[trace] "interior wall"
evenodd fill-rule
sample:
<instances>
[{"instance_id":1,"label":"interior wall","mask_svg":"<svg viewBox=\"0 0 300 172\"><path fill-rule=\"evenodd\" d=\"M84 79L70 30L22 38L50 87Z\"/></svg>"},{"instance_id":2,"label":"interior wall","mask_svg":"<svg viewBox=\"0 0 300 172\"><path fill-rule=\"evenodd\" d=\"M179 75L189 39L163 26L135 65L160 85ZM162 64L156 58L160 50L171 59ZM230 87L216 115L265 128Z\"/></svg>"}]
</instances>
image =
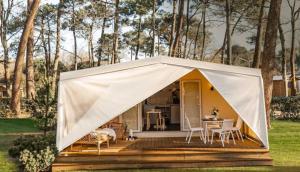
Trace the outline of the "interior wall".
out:
<instances>
[{"instance_id":1,"label":"interior wall","mask_svg":"<svg viewBox=\"0 0 300 172\"><path fill-rule=\"evenodd\" d=\"M220 110L219 111L219 118L228 119L232 119L237 120L238 115L224 99L218 92L216 89L211 90L212 85L208 82L208 80L197 70L195 70L190 73L186 75L181 78L181 81L194 80L201 80L201 102L202 106L201 111L202 118L206 116L211 114L212 109L215 107Z\"/></svg>"}]
</instances>

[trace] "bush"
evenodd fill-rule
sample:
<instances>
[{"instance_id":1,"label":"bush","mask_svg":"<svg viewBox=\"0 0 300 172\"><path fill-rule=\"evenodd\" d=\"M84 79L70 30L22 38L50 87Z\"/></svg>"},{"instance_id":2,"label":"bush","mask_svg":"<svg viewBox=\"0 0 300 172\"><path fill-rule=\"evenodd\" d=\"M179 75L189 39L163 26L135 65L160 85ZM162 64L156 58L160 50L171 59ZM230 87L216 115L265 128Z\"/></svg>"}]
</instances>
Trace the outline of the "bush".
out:
<instances>
[{"instance_id":1,"label":"bush","mask_svg":"<svg viewBox=\"0 0 300 172\"><path fill-rule=\"evenodd\" d=\"M300 120L300 96L293 96L289 97L273 97L271 104L272 113L271 114L272 118L276 119L289 120Z\"/></svg>"},{"instance_id":2,"label":"bush","mask_svg":"<svg viewBox=\"0 0 300 172\"><path fill-rule=\"evenodd\" d=\"M48 147L56 154L57 154L57 150L55 144L55 136L50 134L46 136L22 136L18 138L13 142L13 146L8 150L10 156L14 158L19 158L21 152L26 149L27 150L31 152L35 152L33 151L39 152L42 150L46 149Z\"/></svg>"},{"instance_id":3,"label":"bush","mask_svg":"<svg viewBox=\"0 0 300 172\"><path fill-rule=\"evenodd\" d=\"M46 149L40 150L39 152L35 151L32 152L26 149L21 152L20 155L19 161L21 162L24 167L24 170L30 172L49 171L49 169L51 165L55 158L55 153L51 150L49 146L47 146Z\"/></svg>"},{"instance_id":4,"label":"bush","mask_svg":"<svg viewBox=\"0 0 300 172\"><path fill-rule=\"evenodd\" d=\"M14 113L10 110L10 104L11 98L5 97L4 98L0 98L0 118L14 117ZM32 114L32 111L33 101L25 98L22 98L21 101L21 109L22 113L27 113Z\"/></svg>"}]
</instances>

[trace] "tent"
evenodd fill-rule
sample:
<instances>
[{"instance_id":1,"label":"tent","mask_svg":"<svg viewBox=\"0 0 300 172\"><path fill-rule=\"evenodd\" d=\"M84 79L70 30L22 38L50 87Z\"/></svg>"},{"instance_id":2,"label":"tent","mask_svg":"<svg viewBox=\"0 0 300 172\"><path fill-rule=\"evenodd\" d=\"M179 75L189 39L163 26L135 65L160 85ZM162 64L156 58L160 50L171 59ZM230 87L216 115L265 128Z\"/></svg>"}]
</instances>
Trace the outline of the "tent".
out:
<instances>
[{"instance_id":1,"label":"tent","mask_svg":"<svg viewBox=\"0 0 300 172\"><path fill-rule=\"evenodd\" d=\"M233 110L244 122L251 130L258 140L267 148L269 147L266 123L266 116L264 103L263 82L260 70L248 68L183 59L159 56L152 58L86 69L61 73L59 84L58 103L57 130L57 148L60 151L72 144L85 135L131 108L170 84L195 70L203 76L215 89L230 106Z\"/></svg>"}]
</instances>

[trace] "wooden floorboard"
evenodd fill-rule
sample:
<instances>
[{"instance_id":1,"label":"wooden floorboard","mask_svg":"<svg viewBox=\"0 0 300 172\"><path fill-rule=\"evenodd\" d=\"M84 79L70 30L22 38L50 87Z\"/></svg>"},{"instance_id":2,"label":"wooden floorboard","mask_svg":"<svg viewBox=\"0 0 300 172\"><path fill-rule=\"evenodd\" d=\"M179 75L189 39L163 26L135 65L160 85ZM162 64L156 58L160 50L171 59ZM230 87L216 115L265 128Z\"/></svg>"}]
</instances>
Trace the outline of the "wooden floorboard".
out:
<instances>
[{"instance_id":1,"label":"wooden floorboard","mask_svg":"<svg viewBox=\"0 0 300 172\"><path fill-rule=\"evenodd\" d=\"M239 166L262 165L272 165L272 160L269 155L269 151L261 147L256 143L246 140L244 142L238 141L235 146L231 141L231 144L226 144L224 148L218 141L213 144L205 144L198 138L193 138L192 142L188 145L185 141L185 138L146 138L144 139L138 139L132 142L128 141L118 141L117 143L111 144L110 148L106 148L106 145L102 146L101 149L100 156L93 145L81 147L80 145L74 145L71 151L69 147L61 153L56 159L52 167L53 171L66 170L89 169L113 169L148 168L185 168L202 167L225 166Z\"/></svg>"}]
</instances>

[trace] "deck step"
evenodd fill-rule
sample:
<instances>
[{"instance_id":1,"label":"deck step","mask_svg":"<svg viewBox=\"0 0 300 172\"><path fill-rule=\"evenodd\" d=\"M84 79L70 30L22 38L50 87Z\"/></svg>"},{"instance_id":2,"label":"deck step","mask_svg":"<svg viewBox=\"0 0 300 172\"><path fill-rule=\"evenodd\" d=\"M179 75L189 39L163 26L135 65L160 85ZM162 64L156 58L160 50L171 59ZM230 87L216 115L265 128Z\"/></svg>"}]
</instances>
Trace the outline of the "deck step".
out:
<instances>
[{"instance_id":1,"label":"deck step","mask_svg":"<svg viewBox=\"0 0 300 172\"><path fill-rule=\"evenodd\" d=\"M81 155L73 156L61 156L57 157L57 158L52 166L52 171L67 170L77 170L81 169L85 170L94 169L123 169L146 168L191 168L225 166L251 166L255 165L259 166L263 165L264 166L272 165L272 160L270 157L268 152L264 152L224 153L221 152L217 153L201 152L197 154L196 152L191 153L183 152L175 154L156 154L158 153L151 154L147 152L137 154L133 154L104 155L93 155L79 156Z\"/></svg>"},{"instance_id":2,"label":"deck step","mask_svg":"<svg viewBox=\"0 0 300 172\"><path fill-rule=\"evenodd\" d=\"M170 162L142 163L134 163L130 164L126 163L120 163L116 164L112 163L79 163L57 164L53 164L52 169L53 172L57 171L76 170L99 170L112 169L110 170L117 169L136 169L169 168L198 168L219 167L223 167L244 166L269 166L273 165L271 160L265 161L257 160L255 161L237 161L231 162L233 161L215 162L212 161L208 162L184 162L180 163L176 162Z\"/></svg>"}]
</instances>

